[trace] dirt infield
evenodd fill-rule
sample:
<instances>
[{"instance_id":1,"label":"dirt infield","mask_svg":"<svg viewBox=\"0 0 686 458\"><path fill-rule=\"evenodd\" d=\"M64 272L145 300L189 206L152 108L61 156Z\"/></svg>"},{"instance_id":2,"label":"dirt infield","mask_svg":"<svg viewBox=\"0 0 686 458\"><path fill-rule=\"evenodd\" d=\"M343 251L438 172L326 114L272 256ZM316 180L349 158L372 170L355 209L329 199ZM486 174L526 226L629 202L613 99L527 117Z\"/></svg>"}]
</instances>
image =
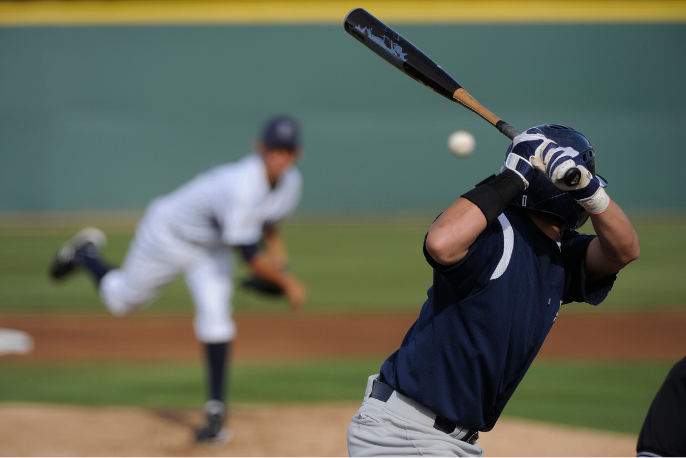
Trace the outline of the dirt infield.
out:
<instances>
[{"instance_id":1,"label":"dirt infield","mask_svg":"<svg viewBox=\"0 0 686 458\"><path fill-rule=\"evenodd\" d=\"M159 411L134 408L97 408L8 404L0 404L0 456L347 456L345 431L358 405L316 406L239 406L233 410L230 421L235 433L234 440L222 449L215 450L195 445L191 439L192 426L202 423L199 410L179 411ZM36 341L34 351L28 355L3 357L2 361L51 361L200 361L201 349L194 336L190 317L143 316L120 319L103 316L0 316L0 327L28 331ZM324 316L240 316L236 319L239 332L235 345L236 360L245 361L348 357L389 354L397 348L416 317L405 315ZM640 313L561 313L538 358L615 361L675 361L683 357L686 346L686 312ZM492 433L483 434L480 440L488 456L635 456L635 438L631 436L502 418Z\"/></svg>"},{"instance_id":2,"label":"dirt infield","mask_svg":"<svg viewBox=\"0 0 686 458\"><path fill-rule=\"evenodd\" d=\"M0 409L0 456L347 456L346 429L358 406L338 406L242 407L234 409L231 424L235 438L219 450L193 444L189 426L197 424L201 421L199 411L155 411L132 408L100 408L24 405L2 405ZM486 456L628 456L635 455L635 438L625 435L564 427L507 418L502 418L493 431L482 435L478 442L484 447Z\"/></svg>"},{"instance_id":3,"label":"dirt infield","mask_svg":"<svg viewBox=\"0 0 686 458\"><path fill-rule=\"evenodd\" d=\"M119 319L112 317L40 316L0 317L0 327L26 331L34 337L35 350L27 356L6 357L7 360L73 361L78 360L167 361L199 360L200 348L194 336L190 317L130 317ZM236 361L346 357L389 354L396 350L416 317L409 315L318 316L309 315L288 315L284 316L240 316L236 318L238 333L235 343ZM561 313L539 354L539 358L615 361L675 361L683 357L686 349L686 311L655 313Z\"/></svg>"}]
</instances>

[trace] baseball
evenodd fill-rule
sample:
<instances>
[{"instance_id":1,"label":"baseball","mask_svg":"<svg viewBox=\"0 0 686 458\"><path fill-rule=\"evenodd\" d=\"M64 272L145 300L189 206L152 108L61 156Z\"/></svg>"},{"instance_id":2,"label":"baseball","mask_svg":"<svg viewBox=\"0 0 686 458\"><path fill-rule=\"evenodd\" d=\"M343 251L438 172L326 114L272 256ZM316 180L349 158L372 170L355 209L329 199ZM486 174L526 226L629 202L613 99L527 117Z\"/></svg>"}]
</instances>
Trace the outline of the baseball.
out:
<instances>
[{"instance_id":1,"label":"baseball","mask_svg":"<svg viewBox=\"0 0 686 458\"><path fill-rule=\"evenodd\" d=\"M470 132L459 130L450 135L448 139L448 145L449 149L453 155L460 157L468 156L474 151L476 144L474 136Z\"/></svg>"}]
</instances>

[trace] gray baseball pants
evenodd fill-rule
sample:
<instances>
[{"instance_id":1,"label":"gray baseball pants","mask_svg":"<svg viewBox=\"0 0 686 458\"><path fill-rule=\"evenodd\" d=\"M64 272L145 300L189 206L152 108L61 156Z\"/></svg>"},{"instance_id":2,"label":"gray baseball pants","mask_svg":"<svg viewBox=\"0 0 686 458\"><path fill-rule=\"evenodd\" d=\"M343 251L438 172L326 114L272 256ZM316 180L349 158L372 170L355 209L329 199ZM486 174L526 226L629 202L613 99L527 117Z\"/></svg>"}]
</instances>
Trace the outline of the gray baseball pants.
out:
<instances>
[{"instance_id":1,"label":"gray baseball pants","mask_svg":"<svg viewBox=\"0 0 686 458\"><path fill-rule=\"evenodd\" d=\"M470 444L458 439L466 434L465 430L459 427L450 435L433 428L436 416L430 409L397 392L393 392L390 398L385 402L370 397L373 381L378 378L377 374L369 377L363 403L355 416L353 417L347 433L348 452L351 457L378 456L442 456L479 457L483 456L483 449L478 443Z\"/></svg>"}]
</instances>

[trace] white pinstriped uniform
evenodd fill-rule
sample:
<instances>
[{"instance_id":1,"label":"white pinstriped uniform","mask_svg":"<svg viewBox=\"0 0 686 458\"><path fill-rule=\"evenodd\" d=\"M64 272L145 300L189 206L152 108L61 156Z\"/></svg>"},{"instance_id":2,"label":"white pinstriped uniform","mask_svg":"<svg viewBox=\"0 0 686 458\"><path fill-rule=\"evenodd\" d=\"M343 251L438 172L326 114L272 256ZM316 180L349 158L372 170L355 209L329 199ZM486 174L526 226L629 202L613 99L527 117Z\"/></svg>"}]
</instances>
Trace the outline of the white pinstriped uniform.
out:
<instances>
[{"instance_id":1,"label":"white pinstriped uniform","mask_svg":"<svg viewBox=\"0 0 686 458\"><path fill-rule=\"evenodd\" d=\"M194 328L197 338L204 343L218 343L232 340L236 332L230 301L233 289L233 268L229 251L231 246L259 243L265 223L275 224L292 214L299 202L302 190L302 179L298 170L293 166L282 174L275 188L271 190L262 158L257 154L251 154L236 162L216 167L200 175L176 190L151 202L139 224L122 266L107 273L100 283L100 297L114 315L124 315L146 306L177 276L183 274L195 306Z\"/></svg>"}]
</instances>

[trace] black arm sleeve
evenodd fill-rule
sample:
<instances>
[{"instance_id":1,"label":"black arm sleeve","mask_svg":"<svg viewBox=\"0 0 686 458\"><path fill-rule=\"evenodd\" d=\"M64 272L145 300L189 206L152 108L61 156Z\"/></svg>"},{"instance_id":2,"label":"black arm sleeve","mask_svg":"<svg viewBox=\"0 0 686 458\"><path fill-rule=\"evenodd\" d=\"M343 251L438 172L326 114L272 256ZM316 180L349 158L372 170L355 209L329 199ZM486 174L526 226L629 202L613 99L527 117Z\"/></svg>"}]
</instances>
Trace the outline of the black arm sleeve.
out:
<instances>
[{"instance_id":1,"label":"black arm sleeve","mask_svg":"<svg viewBox=\"0 0 686 458\"><path fill-rule=\"evenodd\" d=\"M247 245L239 245L235 247L240 251L242 257L245 262L250 262L255 256L259 251L259 247L257 243L253 244Z\"/></svg>"},{"instance_id":2,"label":"black arm sleeve","mask_svg":"<svg viewBox=\"0 0 686 458\"><path fill-rule=\"evenodd\" d=\"M484 180L476 185L476 187L461 196L470 201L478 207L487 219L487 224L490 226L497 218L517 196L524 192L525 186L523 181L516 172L508 169L498 175L493 175Z\"/></svg>"}]
</instances>

